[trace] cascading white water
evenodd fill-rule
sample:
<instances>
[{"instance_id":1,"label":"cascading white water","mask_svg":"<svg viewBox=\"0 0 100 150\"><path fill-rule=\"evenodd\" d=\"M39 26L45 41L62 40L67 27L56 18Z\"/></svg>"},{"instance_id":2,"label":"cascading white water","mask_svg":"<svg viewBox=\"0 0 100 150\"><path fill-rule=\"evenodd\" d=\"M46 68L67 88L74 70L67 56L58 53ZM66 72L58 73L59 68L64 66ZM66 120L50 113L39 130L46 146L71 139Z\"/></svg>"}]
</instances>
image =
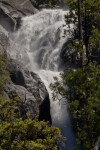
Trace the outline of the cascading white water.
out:
<instances>
[{"instance_id":1,"label":"cascading white water","mask_svg":"<svg viewBox=\"0 0 100 150\"><path fill-rule=\"evenodd\" d=\"M8 51L11 57L17 59L24 64L24 66L37 73L40 77L44 83L49 93L50 98L51 102L51 113L53 125L60 127L61 130L64 136L66 136L68 140L67 140L65 148L65 150L73 150L73 146L75 141L75 139L71 125L67 107L66 105L63 105L63 101L61 104L59 101L55 101L55 103L52 99L51 90L50 91L49 84L54 81L53 80L54 75L55 76L59 77L59 73L62 69L60 68L61 64L60 55L61 49L64 43L71 35L66 35L66 38L63 38L65 28L69 28L64 26L65 22L64 15L69 12L67 11L68 12L58 9L60 10L46 10L46 9L34 15L30 16L28 16L22 19L22 25L19 30L12 34L11 35L12 40Z\"/></svg>"}]
</instances>

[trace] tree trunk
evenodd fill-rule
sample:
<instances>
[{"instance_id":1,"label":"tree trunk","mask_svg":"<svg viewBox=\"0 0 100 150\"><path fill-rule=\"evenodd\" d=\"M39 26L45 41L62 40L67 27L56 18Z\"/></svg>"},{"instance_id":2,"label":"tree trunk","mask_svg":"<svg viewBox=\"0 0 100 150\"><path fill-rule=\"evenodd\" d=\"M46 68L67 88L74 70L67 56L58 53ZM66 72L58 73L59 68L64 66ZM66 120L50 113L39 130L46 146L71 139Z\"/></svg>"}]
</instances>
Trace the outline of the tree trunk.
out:
<instances>
[{"instance_id":1,"label":"tree trunk","mask_svg":"<svg viewBox=\"0 0 100 150\"><path fill-rule=\"evenodd\" d=\"M81 8L81 0L78 0L78 22L79 34L79 40L82 40L82 21Z\"/></svg>"},{"instance_id":2,"label":"tree trunk","mask_svg":"<svg viewBox=\"0 0 100 150\"><path fill-rule=\"evenodd\" d=\"M88 60L88 64L90 60L90 54L89 45L88 47L89 43L89 30L88 32L89 25L88 20L89 22L88 15L87 8L85 4L85 19L84 17L85 23L85 41L86 53L86 57Z\"/></svg>"},{"instance_id":3,"label":"tree trunk","mask_svg":"<svg viewBox=\"0 0 100 150\"><path fill-rule=\"evenodd\" d=\"M78 0L78 23L79 37L79 42L82 41L83 41L82 27L82 20L81 7L81 0ZM82 52L80 52L80 67L82 67L84 63L84 54L83 45L82 47Z\"/></svg>"}]
</instances>

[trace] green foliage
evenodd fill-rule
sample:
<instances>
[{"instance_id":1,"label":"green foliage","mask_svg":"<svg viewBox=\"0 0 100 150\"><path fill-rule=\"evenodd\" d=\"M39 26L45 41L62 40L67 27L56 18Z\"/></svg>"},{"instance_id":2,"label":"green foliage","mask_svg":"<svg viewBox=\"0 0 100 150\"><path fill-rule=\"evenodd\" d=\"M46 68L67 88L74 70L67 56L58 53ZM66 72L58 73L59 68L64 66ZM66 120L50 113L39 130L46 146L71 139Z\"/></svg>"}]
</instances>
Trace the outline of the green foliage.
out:
<instances>
[{"instance_id":1,"label":"green foliage","mask_svg":"<svg viewBox=\"0 0 100 150\"><path fill-rule=\"evenodd\" d=\"M69 43L68 47L71 51L78 52L82 52L84 50L82 49L83 41L82 40L78 41L79 40L74 40L70 43Z\"/></svg>"},{"instance_id":2,"label":"green foliage","mask_svg":"<svg viewBox=\"0 0 100 150\"><path fill-rule=\"evenodd\" d=\"M74 71L72 71L67 74L65 73L61 74L61 79L59 82L57 78L55 78L55 84L51 84L51 87L54 92L55 98L58 93L62 95L64 97L70 102L69 104L70 110L73 116L73 117L76 121L75 127L77 132L78 141L80 145L82 150L91 150L94 148L95 144L97 141L100 134L100 125L99 127L100 119L100 75L100 65L98 65L95 63L89 63L88 65L78 69L73 72Z\"/></svg>"},{"instance_id":3,"label":"green foliage","mask_svg":"<svg viewBox=\"0 0 100 150\"><path fill-rule=\"evenodd\" d=\"M0 122L4 121L5 122L11 122L15 120L15 118L18 118L20 114L19 110L20 102L19 104L20 101L18 97L14 98L16 99L10 100L4 100L0 94Z\"/></svg>"},{"instance_id":4,"label":"green foliage","mask_svg":"<svg viewBox=\"0 0 100 150\"><path fill-rule=\"evenodd\" d=\"M100 22L100 1L96 0L75 0L69 2L70 7L70 11L69 12L65 17L66 22L67 24L74 23L76 27L73 34L76 41L81 40L79 39L80 29L78 28L82 28L81 29L82 36L81 37L83 41L82 42L85 47L85 48L86 49L83 48L81 46L81 49L86 50L86 56L89 62L93 57L96 57L92 55L97 54L99 60L100 58L98 54L100 54ZM80 1L80 9L82 10L79 10L78 3ZM84 60L85 56L84 58L85 51L82 57L83 59ZM79 50L77 51L80 51L80 48L79 46ZM80 16L80 21L79 18L79 14ZM81 50L81 53L83 51ZM80 22L81 19L81 24ZM78 27L81 26L83 27ZM75 44L74 47L75 49ZM77 44L76 47L77 49ZM79 41L78 43L80 43Z\"/></svg>"},{"instance_id":5,"label":"green foliage","mask_svg":"<svg viewBox=\"0 0 100 150\"><path fill-rule=\"evenodd\" d=\"M89 43L91 49L95 49L93 50L100 52L100 30L96 29L92 30L91 34L92 32Z\"/></svg>"},{"instance_id":6,"label":"green foliage","mask_svg":"<svg viewBox=\"0 0 100 150\"><path fill-rule=\"evenodd\" d=\"M19 109L21 105L21 100L13 94L9 96L13 99L7 100L5 100L2 98L3 92L9 77L9 74L6 69L6 57L2 55L0 55L0 150L52 150L57 150L57 148L58 144L62 143L65 139L64 136L63 138L59 129L50 125L49 122L42 121L38 121L38 117L37 117L33 120L30 119L30 115L31 114L27 113L27 119L23 120L22 120Z\"/></svg>"},{"instance_id":7,"label":"green foliage","mask_svg":"<svg viewBox=\"0 0 100 150\"><path fill-rule=\"evenodd\" d=\"M70 42L68 46L70 51L75 52L80 52L80 62L84 60L80 68L76 69L77 70L66 72L68 73L63 73L59 76L61 76L60 82L56 77L55 79L55 83L51 84L51 88L53 91L53 98L56 99L59 93L62 97L66 98L69 103L69 107L75 122L74 127L76 130L78 141L82 150L90 150L94 149L95 145L98 140L98 138L100 135L100 81L100 67L99 63L100 57L100 1L96 0L74 0L69 2L70 9L69 13L65 16L66 22L67 24L74 23L75 25L75 29L73 33L74 39L72 42ZM98 62L97 63L92 61L94 60ZM85 54L86 52L86 56L84 56Z\"/></svg>"},{"instance_id":8,"label":"green foliage","mask_svg":"<svg viewBox=\"0 0 100 150\"><path fill-rule=\"evenodd\" d=\"M14 100L2 100L2 96L0 99L0 150L47 150L57 150L57 145L61 143L64 139L61 134L60 130L58 128L51 126L50 126L49 122L40 121L39 122L37 117L33 120L32 120L28 117L30 116L28 112L27 115L27 119L23 120L20 117L20 113L19 108L20 102L19 98L15 97L17 98Z\"/></svg>"},{"instance_id":9,"label":"green foliage","mask_svg":"<svg viewBox=\"0 0 100 150\"><path fill-rule=\"evenodd\" d=\"M8 79L8 73L6 69L6 57L5 56L0 54L0 93L2 93L2 92L5 87L5 85Z\"/></svg>"}]
</instances>

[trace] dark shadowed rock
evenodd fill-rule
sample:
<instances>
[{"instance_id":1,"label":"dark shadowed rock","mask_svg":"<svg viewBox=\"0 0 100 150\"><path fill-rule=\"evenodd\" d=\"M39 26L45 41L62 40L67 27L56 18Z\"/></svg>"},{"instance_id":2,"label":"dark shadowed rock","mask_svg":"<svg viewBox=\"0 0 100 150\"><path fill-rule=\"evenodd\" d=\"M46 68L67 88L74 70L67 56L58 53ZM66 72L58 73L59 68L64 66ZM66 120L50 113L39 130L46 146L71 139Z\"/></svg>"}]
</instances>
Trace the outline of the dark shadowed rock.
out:
<instances>
[{"instance_id":1,"label":"dark shadowed rock","mask_svg":"<svg viewBox=\"0 0 100 150\"><path fill-rule=\"evenodd\" d=\"M49 94L47 98L46 96L46 98L40 106L39 119L40 120L44 120L44 118L46 122L47 121L49 120L51 124L52 123L51 121L50 108L50 107Z\"/></svg>"},{"instance_id":2,"label":"dark shadowed rock","mask_svg":"<svg viewBox=\"0 0 100 150\"><path fill-rule=\"evenodd\" d=\"M15 96L17 96L22 100L21 113L23 117L24 118L25 118L25 114L27 111L31 113L31 118L33 118L38 114L40 114L40 119L49 120L51 123L50 108L50 103L48 93L45 87L45 86L41 80L38 75L23 68L21 64L15 60L9 60L8 63L8 68L7 66L9 73L10 71L11 83L7 85L7 89L5 90L6 96L8 95L9 99L11 94L12 96L12 92Z\"/></svg>"},{"instance_id":3,"label":"dark shadowed rock","mask_svg":"<svg viewBox=\"0 0 100 150\"><path fill-rule=\"evenodd\" d=\"M79 66L80 56L80 54L76 51L73 49L71 49L73 50L69 49L69 42L70 44L73 40L73 37L72 39L70 38L67 42L66 41L62 47L60 56L62 60L63 66L66 66L64 67L68 69L71 68L75 68Z\"/></svg>"}]
</instances>

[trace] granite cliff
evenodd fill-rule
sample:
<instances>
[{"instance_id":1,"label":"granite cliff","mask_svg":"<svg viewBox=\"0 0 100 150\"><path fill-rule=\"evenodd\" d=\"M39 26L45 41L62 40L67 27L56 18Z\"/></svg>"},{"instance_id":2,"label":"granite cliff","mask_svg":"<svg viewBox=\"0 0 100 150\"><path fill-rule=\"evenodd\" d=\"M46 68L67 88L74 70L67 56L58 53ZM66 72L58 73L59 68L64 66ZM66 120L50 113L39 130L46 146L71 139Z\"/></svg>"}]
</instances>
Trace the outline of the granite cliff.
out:
<instances>
[{"instance_id":1,"label":"granite cliff","mask_svg":"<svg viewBox=\"0 0 100 150\"><path fill-rule=\"evenodd\" d=\"M36 13L38 11L32 4L30 0L5 0L0 0L0 53L4 54L4 52L7 56L7 68L10 73L10 82L8 83L4 93L4 98L10 98L10 95L13 93L14 96L18 96L22 101L22 104L21 109L20 107L22 117L25 118L25 115L27 111L30 112L32 118L39 114L41 120L42 119L49 120L51 123L50 108L50 104L49 97L48 93L44 84L41 80L39 76L35 73L28 70L29 69L24 68L24 65L22 64L17 60L11 59L7 52L7 48L10 44L10 40L9 33L14 32L15 28L17 29L20 25L20 21L22 17Z\"/></svg>"}]
</instances>

